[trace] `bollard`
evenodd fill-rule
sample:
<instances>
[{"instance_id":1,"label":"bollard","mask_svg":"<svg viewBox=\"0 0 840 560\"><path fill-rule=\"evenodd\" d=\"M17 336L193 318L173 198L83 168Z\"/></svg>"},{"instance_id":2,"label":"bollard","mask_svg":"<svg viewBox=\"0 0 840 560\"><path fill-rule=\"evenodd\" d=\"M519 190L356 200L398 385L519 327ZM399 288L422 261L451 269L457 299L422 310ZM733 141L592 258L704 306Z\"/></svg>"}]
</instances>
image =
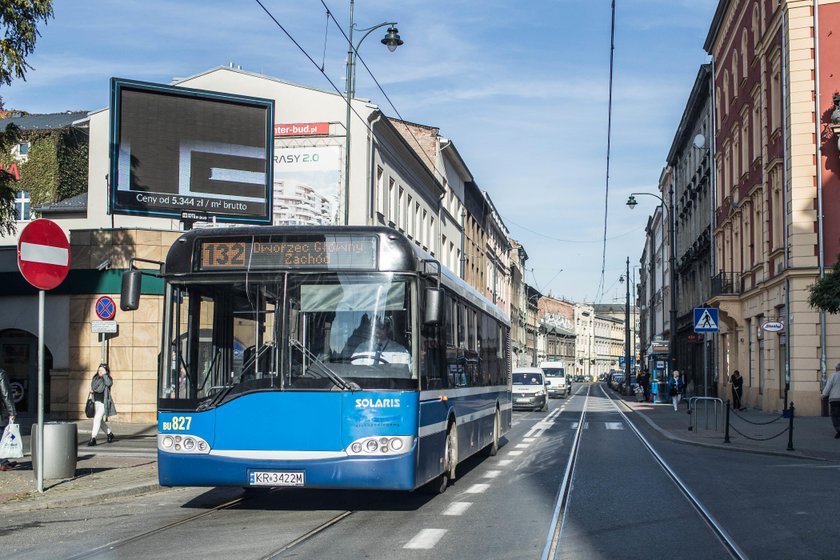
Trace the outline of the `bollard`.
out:
<instances>
[{"instance_id":1,"label":"bollard","mask_svg":"<svg viewBox=\"0 0 840 560\"><path fill-rule=\"evenodd\" d=\"M795 403L791 402L789 408L789 433L788 444L787 451L794 451L793 442L793 435L794 421L795 411L794 404Z\"/></svg>"},{"instance_id":2,"label":"bollard","mask_svg":"<svg viewBox=\"0 0 840 560\"><path fill-rule=\"evenodd\" d=\"M726 412L725 416L726 420L725 436L724 443L730 443L729 429L730 421L730 402L728 399L726 402Z\"/></svg>"}]
</instances>

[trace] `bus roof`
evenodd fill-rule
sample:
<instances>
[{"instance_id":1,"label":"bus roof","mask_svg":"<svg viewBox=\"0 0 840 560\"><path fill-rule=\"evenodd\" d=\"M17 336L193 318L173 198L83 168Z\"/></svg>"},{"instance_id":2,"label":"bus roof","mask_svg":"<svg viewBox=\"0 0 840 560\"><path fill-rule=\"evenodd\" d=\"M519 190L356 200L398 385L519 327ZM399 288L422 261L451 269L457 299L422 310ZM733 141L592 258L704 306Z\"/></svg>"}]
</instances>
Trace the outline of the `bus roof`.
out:
<instances>
[{"instance_id":1,"label":"bus roof","mask_svg":"<svg viewBox=\"0 0 840 560\"><path fill-rule=\"evenodd\" d=\"M369 271L424 273L424 262L437 260L398 231L384 226L239 226L235 227L210 227L191 230L179 237L168 251L163 270L164 276L170 280L190 276L219 279L219 275L247 273L255 279L261 274L274 274L280 269L314 272L321 271ZM275 266L276 259L271 259L272 266L251 266L252 260L232 264L208 263L202 252L203 248L230 248L229 243L243 243L252 255L255 246L276 246L281 250L294 247L296 241L303 249L308 242L319 238L337 240L369 240L375 238L378 243L366 245L361 243L355 257L362 256L361 261L368 259L367 264L350 263L347 267L316 265ZM488 312L504 323L509 325L509 318L492 302L448 269L441 266L441 283L457 295ZM431 268L425 272L432 274L435 270Z\"/></svg>"}]
</instances>

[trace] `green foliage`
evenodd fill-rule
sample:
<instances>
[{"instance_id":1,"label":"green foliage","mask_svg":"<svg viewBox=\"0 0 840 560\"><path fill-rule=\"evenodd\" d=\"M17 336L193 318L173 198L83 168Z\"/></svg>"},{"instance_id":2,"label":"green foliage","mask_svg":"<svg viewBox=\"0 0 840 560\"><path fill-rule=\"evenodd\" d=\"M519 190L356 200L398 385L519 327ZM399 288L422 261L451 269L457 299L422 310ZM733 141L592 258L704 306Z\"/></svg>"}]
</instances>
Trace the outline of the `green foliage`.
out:
<instances>
[{"instance_id":1,"label":"green foliage","mask_svg":"<svg viewBox=\"0 0 840 560\"><path fill-rule=\"evenodd\" d=\"M829 313L834 314L840 312L840 257L838 261L831 270L826 272L825 276L809 288L809 303L812 307L823 310Z\"/></svg>"},{"instance_id":2,"label":"green foliage","mask_svg":"<svg viewBox=\"0 0 840 560\"><path fill-rule=\"evenodd\" d=\"M17 164L21 178L18 182L10 174L0 172L0 230L6 234L14 232L14 198L17 191L29 192L32 205L57 202L87 191L88 151L88 139L86 131L70 127L46 131L30 131L22 134L14 127L15 134L0 140L0 163L7 171L13 163ZM30 143L27 161L23 163L17 163L10 151L14 145L24 141Z\"/></svg>"},{"instance_id":3,"label":"green foliage","mask_svg":"<svg viewBox=\"0 0 840 560\"><path fill-rule=\"evenodd\" d=\"M5 171L0 171L0 234L5 235L9 235L15 232L14 199L18 189L17 182L11 174ZM8 154L10 147L16 143L19 136L20 132L17 126L9 124L4 131L0 131L0 154ZM8 169L8 164L3 160L4 169Z\"/></svg>"},{"instance_id":4,"label":"green foliage","mask_svg":"<svg viewBox=\"0 0 840 560\"><path fill-rule=\"evenodd\" d=\"M25 79L25 72L31 68L26 62L25 58L34 51L35 43L38 36L37 25L39 21L46 22L53 15L52 0L0 0L0 21L4 34L0 42L0 83L10 84L14 78Z\"/></svg>"}]
</instances>

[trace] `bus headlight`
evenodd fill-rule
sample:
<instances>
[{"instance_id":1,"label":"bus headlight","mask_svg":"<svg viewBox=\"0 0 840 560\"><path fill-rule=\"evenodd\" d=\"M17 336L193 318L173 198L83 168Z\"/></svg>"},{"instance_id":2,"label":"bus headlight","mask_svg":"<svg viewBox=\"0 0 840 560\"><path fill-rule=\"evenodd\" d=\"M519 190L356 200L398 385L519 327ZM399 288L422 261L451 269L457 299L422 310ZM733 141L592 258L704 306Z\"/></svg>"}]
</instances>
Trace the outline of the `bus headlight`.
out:
<instances>
[{"instance_id":1,"label":"bus headlight","mask_svg":"<svg viewBox=\"0 0 840 560\"><path fill-rule=\"evenodd\" d=\"M158 449L169 453L188 454L209 454L211 449L208 443L203 439L197 436L192 435L180 434L176 435L172 434L158 434Z\"/></svg>"},{"instance_id":2,"label":"bus headlight","mask_svg":"<svg viewBox=\"0 0 840 560\"><path fill-rule=\"evenodd\" d=\"M413 444L415 438L412 436L371 436L353 441L346 449L347 454L351 456L392 455L397 455L405 452L410 449Z\"/></svg>"}]
</instances>

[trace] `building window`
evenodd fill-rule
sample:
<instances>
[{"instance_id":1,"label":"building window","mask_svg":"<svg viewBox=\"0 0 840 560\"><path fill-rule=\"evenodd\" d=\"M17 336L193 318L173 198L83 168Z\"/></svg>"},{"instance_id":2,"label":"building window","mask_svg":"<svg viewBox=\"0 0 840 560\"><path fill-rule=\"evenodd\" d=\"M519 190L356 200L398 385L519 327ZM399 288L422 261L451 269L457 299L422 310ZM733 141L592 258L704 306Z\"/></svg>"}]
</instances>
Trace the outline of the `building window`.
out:
<instances>
[{"instance_id":1,"label":"building window","mask_svg":"<svg viewBox=\"0 0 840 560\"><path fill-rule=\"evenodd\" d=\"M30 211L30 197L28 192L22 191L18 191L15 195L14 205L15 219L17 221L29 221L31 216Z\"/></svg>"},{"instance_id":2,"label":"building window","mask_svg":"<svg viewBox=\"0 0 840 560\"><path fill-rule=\"evenodd\" d=\"M385 207L386 207L384 187L383 180L384 175L384 171L382 167L378 165L376 175L377 206L377 211L385 216L386 211Z\"/></svg>"}]
</instances>

